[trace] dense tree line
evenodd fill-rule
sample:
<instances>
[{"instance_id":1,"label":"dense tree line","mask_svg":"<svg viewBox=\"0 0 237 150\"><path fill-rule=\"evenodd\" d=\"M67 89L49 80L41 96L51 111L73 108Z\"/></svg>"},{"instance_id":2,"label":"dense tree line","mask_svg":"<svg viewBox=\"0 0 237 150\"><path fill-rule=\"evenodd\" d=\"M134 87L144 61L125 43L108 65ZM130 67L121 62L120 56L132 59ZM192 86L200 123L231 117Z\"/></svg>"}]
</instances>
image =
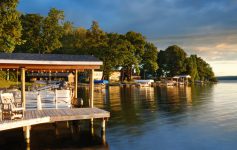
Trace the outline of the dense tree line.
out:
<instances>
[{"instance_id":1,"label":"dense tree line","mask_svg":"<svg viewBox=\"0 0 237 150\"><path fill-rule=\"evenodd\" d=\"M3 52L7 52L9 53L14 51L16 45L18 45L22 44L21 35L22 28L20 20L20 14L16 9L18 2L18 0L2 0L4 1L0 1L0 51Z\"/></svg>"},{"instance_id":2,"label":"dense tree line","mask_svg":"<svg viewBox=\"0 0 237 150\"><path fill-rule=\"evenodd\" d=\"M159 68L157 71L158 76L161 77L167 77L165 76L172 77L178 75L187 74L191 76L192 81L196 80L209 81L216 81L216 79L212 69L209 64L205 62L202 58L197 56L198 55L192 55L188 57L185 51L181 48L176 45L172 45L174 46L169 46L166 50L162 51L162 49L158 54L158 60Z\"/></svg>"},{"instance_id":3,"label":"dense tree line","mask_svg":"<svg viewBox=\"0 0 237 150\"><path fill-rule=\"evenodd\" d=\"M148 42L142 34L131 31L125 34L111 33L107 33L101 29L96 21L93 21L91 27L87 29L80 27L78 28L73 26L72 22L63 22L64 16L63 11L60 11L53 8L49 11L48 16L44 17L37 14L29 14L21 15L20 20L22 23L22 39L26 42L22 44L17 46L14 52L43 53L51 53L72 54L89 55L93 55L97 57L104 62L103 63L102 69L104 73L104 78L108 79L109 76L114 69L121 69L123 73L122 81L126 78L127 80L131 79L132 72L134 68L139 75L140 71L146 67L147 70L155 72L158 68L157 62L157 55L158 51L154 44Z\"/></svg>"},{"instance_id":4,"label":"dense tree line","mask_svg":"<svg viewBox=\"0 0 237 150\"><path fill-rule=\"evenodd\" d=\"M14 52L37 53L54 53L69 54L94 55L104 62L103 63L102 69L104 73L104 78L108 79L113 70L121 70L122 76L121 80L131 80L132 73L141 74L150 74L154 76L172 76L185 73L190 74L195 79L212 79L214 75L209 65L199 57L192 55L188 58L187 55L182 49L177 46L172 46L163 51L158 52L157 47L152 43L147 41L145 37L140 33L130 31L124 34L112 33L108 33L102 30L97 22L93 21L90 28L86 29L82 27L76 27L70 22L64 21L64 12L53 8L50 10L47 16L42 16L38 14L21 14L15 9L19 0L5 0L0 3L0 19L2 20L0 23L0 51L9 53ZM158 63L160 67L158 70Z\"/></svg>"}]
</instances>

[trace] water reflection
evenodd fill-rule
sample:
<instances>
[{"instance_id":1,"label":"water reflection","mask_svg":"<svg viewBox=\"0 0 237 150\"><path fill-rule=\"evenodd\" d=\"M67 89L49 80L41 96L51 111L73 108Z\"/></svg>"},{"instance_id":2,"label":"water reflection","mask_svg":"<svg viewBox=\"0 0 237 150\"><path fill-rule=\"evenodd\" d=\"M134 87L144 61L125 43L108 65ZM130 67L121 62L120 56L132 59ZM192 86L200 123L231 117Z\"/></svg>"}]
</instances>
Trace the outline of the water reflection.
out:
<instances>
[{"instance_id":1,"label":"water reflection","mask_svg":"<svg viewBox=\"0 0 237 150\"><path fill-rule=\"evenodd\" d=\"M52 125L33 127L31 149L35 148L50 149L75 149L79 148L100 149L157 149L158 146L161 149L233 149L237 146L236 142L237 138L237 103L236 99L237 95L237 83L220 83L216 85L194 86L160 87L143 87L145 88L112 86L105 89L96 90L94 94L94 102L95 106L110 111L111 117L108 123L106 134L100 135L100 121L95 121L93 126L89 126L89 122L83 122L71 123L68 128L65 123L61 123L56 126ZM8 146L12 142L17 143L18 147L27 148L22 144L23 138L21 133L18 129L13 131L0 132L0 147ZM79 87L79 95L84 101L84 106L88 106L88 94L89 92L87 87ZM14 149L16 146L11 145L10 148ZM47 138L44 137L47 132Z\"/></svg>"},{"instance_id":2,"label":"water reflection","mask_svg":"<svg viewBox=\"0 0 237 150\"><path fill-rule=\"evenodd\" d=\"M108 145L106 142L105 134L102 134L95 132L100 130L96 127L94 130L95 134L94 132L92 135L90 130L80 130L80 126L84 126L82 128L88 129L85 124L77 124L77 122L70 122L69 126L68 128L66 122L60 122L62 123L50 124L41 125L33 126L33 127L31 131L31 140L30 144L26 144L21 129L18 129L0 132L0 149L8 149L6 150L15 149L19 150L22 149L32 150L39 149L76 149L90 147L90 149L109 149Z\"/></svg>"}]
</instances>

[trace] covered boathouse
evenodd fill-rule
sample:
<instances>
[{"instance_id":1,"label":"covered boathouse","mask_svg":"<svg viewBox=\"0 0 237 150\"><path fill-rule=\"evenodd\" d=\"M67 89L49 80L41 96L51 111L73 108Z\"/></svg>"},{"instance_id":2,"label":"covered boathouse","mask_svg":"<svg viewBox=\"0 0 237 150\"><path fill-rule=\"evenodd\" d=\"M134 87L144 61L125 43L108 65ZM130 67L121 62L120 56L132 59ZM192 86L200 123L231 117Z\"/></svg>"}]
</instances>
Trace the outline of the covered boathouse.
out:
<instances>
[{"instance_id":1,"label":"covered boathouse","mask_svg":"<svg viewBox=\"0 0 237 150\"><path fill-rule=\"evenodd\" d=\"M30 142L30 130L32 125L40 124L45 123L52 123L60 121L69 121L86 119L91 120L91 124L93 125L93 119L102 119L102 131L105 131L105 124L106 120L110 117L110 113L104 110L93 107L94 77L94 70L99 68L104 63L96 58L96 57L88 55L75 55L53 54L41 54L19 53L0 53L0 70L11 70L20 71L21 77L21 99L23 110L23 118L15 120L0 120L0 131L22 127L23 129L27 144ZM26 71L33 72L42 71L50 73L53 72L71 72L75 75L74 86L74 91L77 91L78 83L78 71L82 72L85 70L90 70L90 82L89 86L90 90L89 95L89 108L72 108L60 109L52 108L54 109L32 110L27 110L26 107L25 83L25 77ZM74 93L74 98L77 99L77 92Z\"/></svg>"}]
</instances>

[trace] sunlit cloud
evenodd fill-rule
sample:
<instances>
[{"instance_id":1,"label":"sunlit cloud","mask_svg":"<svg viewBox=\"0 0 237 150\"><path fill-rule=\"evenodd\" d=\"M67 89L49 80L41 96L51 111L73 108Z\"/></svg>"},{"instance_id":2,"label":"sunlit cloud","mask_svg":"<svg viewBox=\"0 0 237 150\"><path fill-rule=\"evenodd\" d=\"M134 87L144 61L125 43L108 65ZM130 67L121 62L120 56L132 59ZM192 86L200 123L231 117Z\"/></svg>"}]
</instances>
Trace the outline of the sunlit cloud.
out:
<instances>
[{"instance_id":1,"label":"sunlit cloud","mask_svg":"<svg viewBox=\"0 0 237 150\"><path fill-rule=\"evenodd\" d=\"M222 60L237 60L237 30L227 30L227 31L220 33L209 34L199 35L176 36L174 37L162 37L157 39L159 40L153 40L153 41L158 47L161 46L160 49L164 49L168 47L170 45L176 44L182 47L189 55L193 54L197 54L197 55L202 57L207 61L212 61L217 60L215 61Z\"/></svg>"},{"instance_id":2,"label":"sunlit cloud","mask_svg":"<svg viewBox=\"0 0 237 150\"><path fill-rule=\"evenodd\" d=\"M232 76L236 76L237 74L237 70L234 68L236 68L237 60L235 61L209 61L209 63L212 67L212 68L214 71L217 77L218 76L227 76L225 75Z\"/></svg>"}]
</instances>

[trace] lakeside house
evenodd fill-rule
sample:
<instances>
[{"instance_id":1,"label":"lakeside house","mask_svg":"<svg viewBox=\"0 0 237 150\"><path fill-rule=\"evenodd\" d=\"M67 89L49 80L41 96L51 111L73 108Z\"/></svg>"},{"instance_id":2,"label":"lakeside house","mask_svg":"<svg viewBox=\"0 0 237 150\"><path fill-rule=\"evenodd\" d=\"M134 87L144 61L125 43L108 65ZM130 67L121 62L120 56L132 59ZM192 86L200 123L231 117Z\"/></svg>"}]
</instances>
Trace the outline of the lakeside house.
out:
<instances>
[{"instance_id":1,"label":"lakeside house","mask_svg":"<svg viewBox=\"0 0 237 150\"><path fill-rule=\"evenodd\" d=\"M120 81L121 77L121 71L113 71L110 76L109 79L111 81L116 82Z\"/></svg>"},{"instance_id":2,"label":"lakeside house","mask_svg":"<svg viewBox=\"0 0 237 150\"><path fill-rule=\"evenodd\" d=\"M28 81L46 80L58 80L69 81L67 82L71 84L74 83L75 75L73 73L65 72L56 72L52 73L36 72L38 73L31 72L33 73L29 73L26 75L26 79L28 79Z\"/></svg>"},{"instance_id":3,"label":"lakeside house","mask_svg":"<svg viewBox=\"0 0 237 150\"><path fill-rule=\"evenodd\" d=\"M94 71L94 80L101 80L103 76L103 71Z\"/></svg>"}]
</instances>

